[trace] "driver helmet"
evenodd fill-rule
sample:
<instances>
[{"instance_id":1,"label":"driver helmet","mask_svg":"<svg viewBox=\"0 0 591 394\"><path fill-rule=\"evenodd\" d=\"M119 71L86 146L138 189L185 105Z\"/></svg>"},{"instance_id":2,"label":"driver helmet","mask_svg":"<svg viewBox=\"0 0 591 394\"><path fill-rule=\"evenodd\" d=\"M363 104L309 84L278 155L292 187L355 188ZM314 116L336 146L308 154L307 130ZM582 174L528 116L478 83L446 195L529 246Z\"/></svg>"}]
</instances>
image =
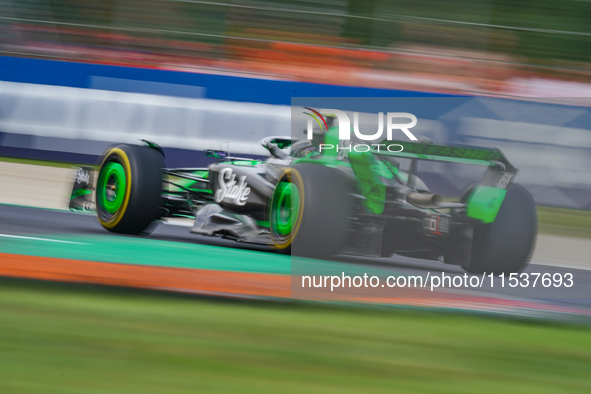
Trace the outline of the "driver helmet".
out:
<instances>
[{"instance_id":1,"label":"driver helmet","mask_svg":"<svg viewBox=\"0 0 591 394\"><path fill-rule=\"evenodd\" d=\"M300 140L293 143L291 147L291 156L296 157L305 157L318 150L317 149L310 140Z\"/></svg>"}]
</instances>

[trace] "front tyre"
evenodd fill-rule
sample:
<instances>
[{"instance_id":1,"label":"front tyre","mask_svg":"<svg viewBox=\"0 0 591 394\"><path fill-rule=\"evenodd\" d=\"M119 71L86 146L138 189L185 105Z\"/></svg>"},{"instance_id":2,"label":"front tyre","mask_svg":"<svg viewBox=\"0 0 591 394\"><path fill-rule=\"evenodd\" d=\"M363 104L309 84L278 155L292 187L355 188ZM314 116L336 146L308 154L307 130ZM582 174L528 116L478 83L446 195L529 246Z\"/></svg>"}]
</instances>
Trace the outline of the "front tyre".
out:
<instances>
[{"instance_id":1,"label":"front tyre","mask_svg":"<svg viewBox=\"0 0 591 394\"><path fill-rule=\"evenodd\" d=\"M161 201L164 160L162 155L156 150L149 147L129 145L119 145L109 149L103 154L96 189L96 202L98 219L102 226L108 230L113 232L129 234L136 234L144 232L154 220L158 218Z\"/></svg>"},{"instance_id":2,"label":"front tyre","mask_svg":"<svg viewBox=\"0 0 591 394\"><path fill-rule=\"evenodd\" d=\"M297 255L322 258L337 254L343 249L349 226L349 222L353 206L351 195L352 191L352 183L345 173L338 170L324 166L309 164L298 164L286 170L278 182L270 204L270 231L276 249Z\"/></svg>"},{"instance_id":3,"label":"front tyre","mask_svg":"<svg viewBox=\"0 0 591 394\"><path fill-rule=\"evenodd\" d=\"M466 271L473 273L519 273L526 267L534 247L537 231L537 214L535 202L532 196L523 186L516 184L511 184L508 189L504 200L494 222L486 225L479 231L475 235L471 262L469 267L464 267Z\"/></svg>"}]
</instances>

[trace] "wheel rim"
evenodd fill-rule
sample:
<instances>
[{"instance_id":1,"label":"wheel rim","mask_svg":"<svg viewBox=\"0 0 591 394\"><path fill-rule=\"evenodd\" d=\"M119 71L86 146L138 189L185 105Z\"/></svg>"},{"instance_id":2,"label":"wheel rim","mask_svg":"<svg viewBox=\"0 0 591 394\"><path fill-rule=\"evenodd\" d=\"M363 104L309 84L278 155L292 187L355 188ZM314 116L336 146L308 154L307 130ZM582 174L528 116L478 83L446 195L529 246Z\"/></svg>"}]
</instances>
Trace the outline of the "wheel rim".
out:
<instances>
[{"instance_id":1,"label":"wheel rim","mask_svg":"<svg viewBox=\"0 0 591 394\"><path fill-rule=\"evenodd\" d=\"M280 182L277 187L276 195L273 201L271 212L272 218L271 223L275 233L282 238L288 237L291 234L294 223L296 223L299 213L299 192L297 186L290 182Z\"/></svg>"},{"instance_id":2,"label":"wheel rim","mask_svg":"<svg viewBox=\"0 0 591 394\"><path fill-rule=\"evenodd\" d=\"M124 200L126 188L126 180L125 171L122 165L116 162L108 162L102 169L97 186L98 192L98 204L105 211L110 214L114 214L120 210Z\"/></svg>"}]
</instances>

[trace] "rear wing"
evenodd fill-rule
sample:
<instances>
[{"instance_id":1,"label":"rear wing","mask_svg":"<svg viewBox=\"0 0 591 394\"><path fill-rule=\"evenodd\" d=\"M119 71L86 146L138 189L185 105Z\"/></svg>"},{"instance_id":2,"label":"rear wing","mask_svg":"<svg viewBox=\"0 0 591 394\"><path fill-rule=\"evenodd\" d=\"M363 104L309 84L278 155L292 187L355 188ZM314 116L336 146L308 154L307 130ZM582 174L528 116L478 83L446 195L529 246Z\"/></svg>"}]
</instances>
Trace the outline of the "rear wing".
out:
<instances>
[{"instance_id":1,"label":"rear wing","mask_svg":"<svg viewBox=\"0 0 591 394\"><path fill-rule=\"evenodd\" d=\"M462 146L449 146L419 143L415 142L384 140L380 145L376 144L372 149L372 153L379 155L383 155L408 158L412 159L437 161L488 166L488 168L478 186L491 187L501 189L506 189L510 185L518 171L508 160L500 150L495 148L489 148Z\"/></svg>"},{"instance_id":2,"label":"rear wing","mask_svg":"<svg viewBox=\"0 0 591 394\"><path fill-rule=\"evenodd\" d=\"M490 223L494 221L506 194L507 189L513 180L518 170L510 163L500 150L493 148L446 146L403 141L395 141L385 140L380 144L373 147L372 152L377 155L384 155L422 160L427 160L489 166L481 181L473 187L465 202L466 206L466 215L481 220L485 223ZM416 163L413 170L416 171Z\"/></svg>"},{"instance_id":3,"label":"rear wing","mask_svg":"<svg viewBox=\"0 0 591 394\"><path fill-rule=\"evenodd\" d=\"M498 167L507 172L516 173L517 169L510 163L500 150L492 148L450 146L427 144L405 141L384 140L379 144L373 144L372 153L379 155L384 155L409 158L414 159L461 163L466 164L483 165L493 167Z\"/></svg>"}]
</instances>

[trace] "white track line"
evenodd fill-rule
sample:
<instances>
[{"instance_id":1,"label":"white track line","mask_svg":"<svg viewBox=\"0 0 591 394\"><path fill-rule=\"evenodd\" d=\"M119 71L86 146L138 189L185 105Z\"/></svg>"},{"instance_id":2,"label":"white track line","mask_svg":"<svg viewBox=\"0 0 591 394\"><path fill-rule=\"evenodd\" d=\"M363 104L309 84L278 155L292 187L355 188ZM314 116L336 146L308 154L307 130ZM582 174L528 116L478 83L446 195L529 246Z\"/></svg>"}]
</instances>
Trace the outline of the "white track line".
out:
<instances>
[{"instance_id":1,"label":"white track line","mask_svg":"<svg viewBox=\"0 0 591 394\"><path fill-rule=\"evenodd\" d=\"M528 266L537 265L556 268L571 269L581 270L586 271L591 271L591 266L587 265L583 265L583 263L579 264L558 263L554 262L544 262L537 261L533 262L530 262Z\"/></svg>"},{"instance_id":2,"label":"white track line","mask_svg":"<svg viewBox=\"0 0 591 394\"><path fill-rule=\"evenodd\" d=\"M77 242L51 239L34 237L25 236L21 236L5 234L0 234L0 237L15 238L32 240L43 241L74 244L87 244L85 243Z\"/></svg>"}]
</instances>

